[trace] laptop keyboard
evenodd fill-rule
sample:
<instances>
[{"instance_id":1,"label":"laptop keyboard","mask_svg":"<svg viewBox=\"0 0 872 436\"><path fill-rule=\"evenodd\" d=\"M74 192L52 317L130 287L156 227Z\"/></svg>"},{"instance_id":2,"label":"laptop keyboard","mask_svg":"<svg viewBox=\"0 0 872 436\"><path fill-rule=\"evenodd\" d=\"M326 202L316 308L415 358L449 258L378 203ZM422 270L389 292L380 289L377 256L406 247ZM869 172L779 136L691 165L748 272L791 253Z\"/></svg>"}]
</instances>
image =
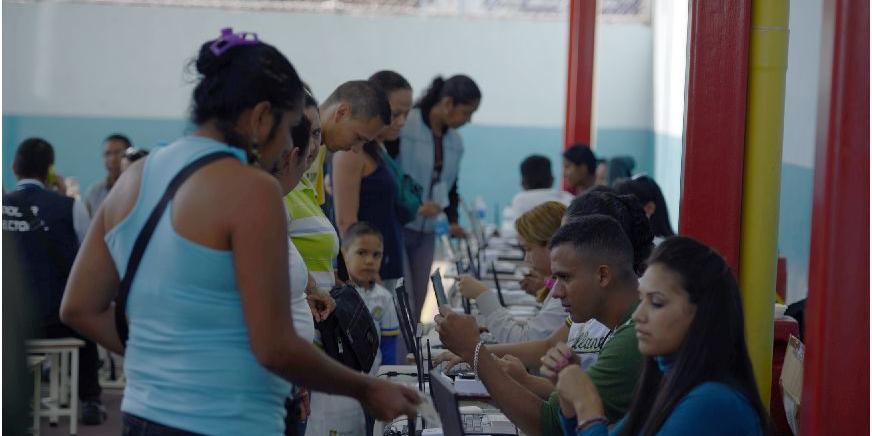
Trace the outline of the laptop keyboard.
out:
<instances>
[{"instance_id":1,"label":"laptop keyboard","mask_svg":"<svg viewBox=\"0 0 872 436\"><path fill-rule=\"evenodd\" d=\"M463 424L464 432L471 433L485 433L490 431L491 426L486 414L476 414L464 414L460 416Z\"/></svg>"}]
</instances>

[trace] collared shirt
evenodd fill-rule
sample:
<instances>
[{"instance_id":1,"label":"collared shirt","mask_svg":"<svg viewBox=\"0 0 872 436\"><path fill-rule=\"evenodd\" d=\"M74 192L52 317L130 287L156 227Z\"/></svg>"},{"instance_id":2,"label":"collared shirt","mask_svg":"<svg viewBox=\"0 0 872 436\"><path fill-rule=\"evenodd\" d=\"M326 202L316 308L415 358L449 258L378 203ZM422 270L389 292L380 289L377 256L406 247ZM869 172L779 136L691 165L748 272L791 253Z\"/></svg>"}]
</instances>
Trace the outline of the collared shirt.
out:
<instances>
[{"instance_id":1,"label":"collared shirt","mask_svg":"<svg viewBox=\"0 0 872 436\"><path fill-rule=\"evenodd\" d=\"M326 145L322 144L319 148L317 156L309 168L304 173L303 178L307 180L309 186L313 189L314 195L317 205L323 205L326 201L324 173L324 166L327 159L328 151Z\"/></svg>"},{"instance_id":2,"label":"collared shirt","mask_svg":"<svg viewBox=\"0 0 872 436\"><path fill-rule=\"evenodd\" d=\"M73 224L79 243L82 243L89 227L91 219L84 204L79 199L75 199L72 212L73 216ZM38 187L41 189L46 189L44 183L35 179L21 179L16 185L15 189L18 190L22 189L29 185Z\"/></svg>"},{"instance_id":3,"label":"collared shirt","mask_svg":"<svg viewBox=\"0 0 872 436\"><path fill-rule=\"evenodd\" d=\"M299 251L309 272L315 280L317 288L330 289L335 285L334 263L339 251L339 240L335 229L318 204L316 188L310 184L309 180L304 178L299 185L284 197L284 203L290 219L288 229L288 236Z\"/></svg>"}]
</instances>

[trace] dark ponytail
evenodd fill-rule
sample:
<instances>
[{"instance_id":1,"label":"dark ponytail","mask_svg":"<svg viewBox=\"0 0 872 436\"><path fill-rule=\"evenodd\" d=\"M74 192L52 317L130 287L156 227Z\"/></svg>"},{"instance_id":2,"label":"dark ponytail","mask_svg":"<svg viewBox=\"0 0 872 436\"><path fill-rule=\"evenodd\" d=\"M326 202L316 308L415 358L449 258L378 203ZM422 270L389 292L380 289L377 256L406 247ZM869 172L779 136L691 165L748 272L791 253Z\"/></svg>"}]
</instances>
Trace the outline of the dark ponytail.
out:
<instances>
[{"instance_id":1,"label":"dark ponytail","mask_svg":"<svg viewBox=\"0 0 872 436\"><path fill-rule=\"evenodd\" d=\"M618 195L605 189L599 189L590 191L581 196L577 197L570 203L566 213L566 222L570 223L576 221L584 216L595 214L607 215L617 220L632 243L634 253L633 264L635 272L640 276L644 273L646 261L652 250L653 233L651 231L650 224L641 206L635 197Z\"/></svg>"},{"instance_id":2,"label":"dark ponytail","mask_svg":"<svg viewBox=\"0 0 872 436\"><path fill-rule=\"evenodd\" d=\"M475 82L469 76L463 75L455 75L446 80L439 76L433 79L432 83L425 93L418 101L415 106L419 108L425 117L429 114L430 110L444 97L450 97L455 105L464 104L475 104L481 101L482 95L480 90Z\"/></svg>"},{"instance_id":3,"label":"dark ponytail","mask_svg":"<svg viewBox=\"0 0 872 436\"><path fill-rule=\"evenodd\" d=\"M650 218L652 229L656 237L666 237L675 235L670 222L668 211L663 194L660 188L654 180L646 175L640 175L631 179L625 178L619 179L614 182L614 189L622 194L631 194L637 197L643 206L649 202L653 202L655 206L655 212Z\"/></svg>"},{"instance_id":4,"label":"dark ponytail","mask_svg":"<svg viewBox=\"0 0 872 436\"><path fill-rule=\"evenodd\" d=\"M250 152L258 146L237 132L235 126L240 115L245 111L264 101L271 103L275 121L268 140L274 135L284 112L300 109L303 95L302 83L292 64L273 46L263 43L237 45L215 54L212 49L214 40L203 43L193 64L199 76L199 80L193 92L191 107L191 121L198 126L212 121L224 136L227 143L232 146L245 149Z\"/></svg>"}]
</instances>

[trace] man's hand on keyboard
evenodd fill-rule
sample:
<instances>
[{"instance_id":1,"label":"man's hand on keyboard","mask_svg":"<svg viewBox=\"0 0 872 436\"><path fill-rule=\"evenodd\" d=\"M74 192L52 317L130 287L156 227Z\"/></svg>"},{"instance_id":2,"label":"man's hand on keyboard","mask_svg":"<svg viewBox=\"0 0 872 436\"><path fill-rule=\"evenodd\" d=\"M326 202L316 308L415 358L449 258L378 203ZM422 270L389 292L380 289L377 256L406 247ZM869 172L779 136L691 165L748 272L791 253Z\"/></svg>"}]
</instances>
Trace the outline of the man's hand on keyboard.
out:
<instances>
[{"instance_id":1,"label":"man's hand on keyboard","mask_svg":"<svg viewBox=\"0 0 872 436\"><path fill-rule=\"evenodd\" d=\"M453 353L449 351L444 351L434 357L433 363L437 365L443 363L444 363L444 371L447 372L459 364L464 363L463 359Z\"/></svg>"},{"instance_id":2,"label":"man's hand on keyboard","mask_svg":"<svg viewBox=\"0 0 872 436\"><path fill-rule=\"evenodd\" d=\"M517 357L507 354L500 358L495 359L497 363L503 371L505 373L516 381L521 382L529 375L524 365Z\"/></svg>"}]
</instances>

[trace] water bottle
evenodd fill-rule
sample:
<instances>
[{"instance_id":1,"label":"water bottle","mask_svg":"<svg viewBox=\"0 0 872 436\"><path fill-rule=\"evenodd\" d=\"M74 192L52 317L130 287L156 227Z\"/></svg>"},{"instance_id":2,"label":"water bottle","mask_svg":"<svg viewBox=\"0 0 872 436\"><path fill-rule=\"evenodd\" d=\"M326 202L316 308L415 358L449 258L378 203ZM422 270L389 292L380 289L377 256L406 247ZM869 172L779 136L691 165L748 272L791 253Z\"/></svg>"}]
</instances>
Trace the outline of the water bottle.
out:
<instances>
[{"instance_id":1,"label":"water bottle","mask_svg":"<svg viewBox=\"0 0 872 436\"><path fill-rule=\"evenodd\" d=\"M446 236L449 231L449 224L445 213L440 213L437 217L434 226L434 231L438 237Z\"/></svg>"},{"instance_id":2,"label":"water bottle","mask_svg":"<svg viewBox=\"0 0 872 436\"><path fill-rule=\"evenodd\" d=\"M474 204L474 208L478 222L483 226L487 216L487 206L485 200L480 196L476 196Z\"/></svg>"}]
</instances>

